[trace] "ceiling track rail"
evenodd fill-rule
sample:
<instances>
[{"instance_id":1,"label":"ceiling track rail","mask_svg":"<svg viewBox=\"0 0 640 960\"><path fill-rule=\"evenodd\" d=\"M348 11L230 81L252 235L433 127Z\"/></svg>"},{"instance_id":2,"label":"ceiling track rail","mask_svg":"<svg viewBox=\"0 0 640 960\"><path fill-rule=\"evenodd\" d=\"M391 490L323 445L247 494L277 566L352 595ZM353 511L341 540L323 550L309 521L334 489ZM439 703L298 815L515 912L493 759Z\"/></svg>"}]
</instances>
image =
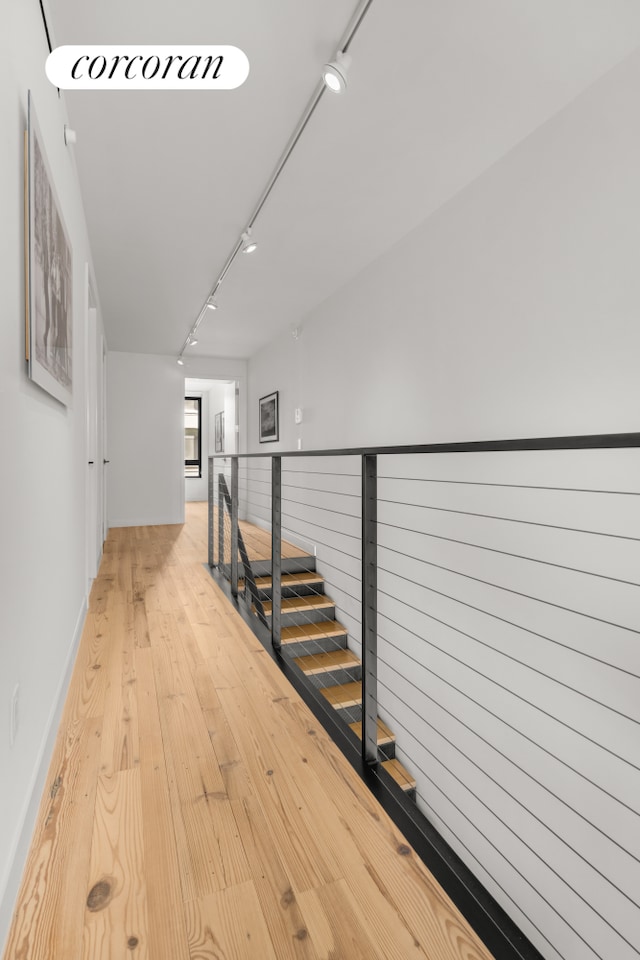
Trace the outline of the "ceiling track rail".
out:
<instances>
[{"instance_id":1,"label":"ceiling track rail","mask_svg":"<svg viewBox=\"0 0 640 960\"><path fill-rule=\"evenodd\" d=\"M320 80L312 94L269 179L250 215L245 229L251 229L271 194L300 138L304 132L326 90L324 82ZM235 244L214 284L212 289L202 306L197 318L185 339L178 355L178 359L182 359L184 352L201 323L206 313L207 303L215 297L228 271L242 247L242 241L238 240ZM341 52L347 51L374 0L361 0L356 9L348 26L339 43L337 50Z\"/></svg>"},{"instance_id":2,"label":"ceiling track rail","mask_svg":"<svg viewBox=\"0 0 640 960\"><path fill-rule=\"evenodd\" d=\"M48 24L46 14L44 9L43 0L39 0L39 4L42 16L45 31L48 47L50 54L52 51L52 46Z\"/></svg>"}]
</instances>

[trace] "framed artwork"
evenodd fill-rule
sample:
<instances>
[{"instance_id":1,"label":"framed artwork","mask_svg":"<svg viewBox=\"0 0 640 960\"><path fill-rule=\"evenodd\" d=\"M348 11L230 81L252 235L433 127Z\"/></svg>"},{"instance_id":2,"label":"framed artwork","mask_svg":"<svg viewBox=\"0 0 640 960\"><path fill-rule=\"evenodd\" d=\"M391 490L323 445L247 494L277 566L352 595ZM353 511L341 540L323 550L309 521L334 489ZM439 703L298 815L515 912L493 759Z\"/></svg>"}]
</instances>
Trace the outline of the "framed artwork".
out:
<instances>
[{"instance_id":1,"label":"framed artwork","mask_svg":"<svg viewBox=\"0 0 640 960\"><path fill-rule=\"evenodd\" d=\"M259 442L265 442L279 441L279 397L278 390L259 399Z\"/></svg>"},{"instance_id":2,"label":"framed artwork","mask_svg":"<svg viewBox=\"0 0 640 960\"><path fill-rule=\"evenodd\" d=\"M32 380L66 406L71 402L73 379L72 351L73 321L73 292L72 249L45 151L35 112L32 95L29 91L28 106L28 154L26 163L28 212L27 224L28 246L27 275L28 279L27 320L29 375Z\"/></svg>"},{"instance_id":3,"label":"framed artwork","mask_svg":"<svg viewBox=\"0 0 640 960\"><path fill-rule=\"evenodd\" d=\"M224 452L224 410L215 415L215 452L220 453Z\"/></svg>"}]
</instances>

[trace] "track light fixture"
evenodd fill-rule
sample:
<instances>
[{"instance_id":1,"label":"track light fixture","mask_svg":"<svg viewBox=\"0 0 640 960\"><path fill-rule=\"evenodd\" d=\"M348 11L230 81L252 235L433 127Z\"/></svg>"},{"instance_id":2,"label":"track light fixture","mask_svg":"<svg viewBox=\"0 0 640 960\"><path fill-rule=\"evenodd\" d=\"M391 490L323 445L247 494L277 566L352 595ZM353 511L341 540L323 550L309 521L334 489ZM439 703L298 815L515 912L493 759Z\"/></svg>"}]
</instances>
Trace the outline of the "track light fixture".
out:
<instances>
[{"instance_id":1,"label":"track light fixture","mask_svg":"<svg viewBox=\"0 0 640 960\"><path fill-rule=\"evenodd\" d=\"M257 242L252 237L252 231L249 226L246 231L243 232L241 236L242 244L242 253L253 253L257 248Z\"/></svg>"},{"instance_id":2,"label":"track light fixture","mask_svg":"<svg viewBox=\"0 0 640 960\"><path fill-rule=\"evenodd\" d=\"M322 74L324 83L328 90L334 93L343 93L347 86L347 77L348 71L351 61L351 57L347 54L340 51L336 55L335 60L329 62L324 65Z\"/></svg>"},{"instance_id":3,"label":"track light fixture","mask_svg":"<svg viewBox=\"0 0 640 960\"><path fill-rule=\"evenodd\" d=\"M197 338L196 338L192 336L189 342L191 346L195 346L198 342Z\"/></svg>"},{"instance_id":4,"label":"track light fixture","mask_svg":"<svg viewBox=\"0 0 640 960\"><path fill-rule=\"evenodd\" d=\"M184 365L184 361L181 356L177 360L178 365Z\"/></svg>"},{"instance_id":5,"label":"track light fixture","mask_svg":"<svg viewBox=\"0 0 640 960\"><path fill-rule=\"evenodd\" d=\"M214 310L218 309L218 305L214 301L213 296L211 296L207 299L206 306L209 309Z\"/></svg>"}]
</instances>

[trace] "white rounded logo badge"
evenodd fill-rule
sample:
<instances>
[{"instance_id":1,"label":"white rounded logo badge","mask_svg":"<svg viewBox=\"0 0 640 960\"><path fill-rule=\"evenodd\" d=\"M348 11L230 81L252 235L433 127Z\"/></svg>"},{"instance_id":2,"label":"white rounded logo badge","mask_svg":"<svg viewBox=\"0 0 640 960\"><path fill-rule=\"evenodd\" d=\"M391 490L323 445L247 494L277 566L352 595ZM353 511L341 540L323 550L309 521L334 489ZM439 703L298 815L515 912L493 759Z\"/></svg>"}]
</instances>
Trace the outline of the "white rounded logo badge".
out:
<instances>
[{"instance_id":1,"label":"white rounded logo badge","mask_svg":"<svg viewBox=\"0 0 640 960\"><path fill-rule=\"evenodd\" d=\"M46 74L51 83L61 89L107 89L114 90L139 89L227 90L239 87L249 75L249 62L245 53L237 47L228 45L210 46L171 46L63 45L53 50L46 60Z\"/></svg>"}]
</instances>

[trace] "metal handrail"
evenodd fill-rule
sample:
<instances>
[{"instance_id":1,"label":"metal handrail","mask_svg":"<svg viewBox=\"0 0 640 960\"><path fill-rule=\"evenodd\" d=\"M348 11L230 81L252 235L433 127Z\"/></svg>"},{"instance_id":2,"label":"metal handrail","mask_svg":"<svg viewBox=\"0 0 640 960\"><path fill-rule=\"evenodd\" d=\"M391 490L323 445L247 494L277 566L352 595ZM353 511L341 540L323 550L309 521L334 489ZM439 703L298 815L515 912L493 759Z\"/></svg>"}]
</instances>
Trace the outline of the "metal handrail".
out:
<instances>
[{"instance_id":1,"label":"metal handrail","mask_svg":"<svg viewBox=\"0 0 640 960\"><path fill-rule=\"evenodd\" d=\"M236 565L238 551L244 570L245 592L247 588L252 599L256 614L264 626L268 626L263 604L258 591L252 567L244 541L241 530L236 526L237 545L236 558ZM219 474L219 492L223 505L223 510L226 506L233 524L234 512L236 515L236 523L237 525L237 495L236 499L236 510L234 511L232 497L229 491L224 474ZM220 522L219 527L220 538L219 555L220 566L224 569L224 524ZM232 530L232 566L231 579L233 582L233 542L235 538ZM236 573L236 595L237 593L237 571Z\"/></svg>"}]
</instances>

